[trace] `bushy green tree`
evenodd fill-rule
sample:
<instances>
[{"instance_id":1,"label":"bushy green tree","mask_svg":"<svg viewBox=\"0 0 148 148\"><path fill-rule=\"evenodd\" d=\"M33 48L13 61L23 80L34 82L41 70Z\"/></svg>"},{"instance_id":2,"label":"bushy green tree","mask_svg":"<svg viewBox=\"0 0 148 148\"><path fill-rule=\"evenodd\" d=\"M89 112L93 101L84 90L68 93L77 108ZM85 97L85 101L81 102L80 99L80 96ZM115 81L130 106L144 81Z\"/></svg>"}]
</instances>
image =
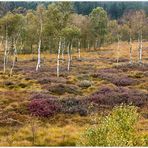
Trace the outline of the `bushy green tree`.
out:
<instances>
[{"instance_id":1,"label":"bushy green tree","mask_svg":"<svg viewBox=\"0 0 148 148\"><path fill-rule=\"evenodd\" d=\"M138 115L136 107L132 106L126 106L122 105L124 106L119 106L114 108L111 114L106 117L102 118L99 120L97 125L91 128L87 129L85 133L82 136L79 145L88 146L127 146L144 145L146 144L143 140L136 132L136 124L138 120L139 115Z\"/></svg>"},{"instance_id":2,"label":"bushy green tree","mask_svg":"<svg viewBox=\"0 0 148 148\"><path fill-rule=\"evenodd\" d=\"M95 42L94 40L95 43L94 46L95 44L94 48L98 47L102 47L101 46L104 42L105 36L107 33L107 24L108 20L107 13L103 8L99 7L98 7L94 9L93 9L91 13L90 12L90 17L92 32L95 38Z\"/></svg>"},{"instance_id":3,"label":"bushy green tree","mask_svg":"<svg viewBox=\"0 0 148 148\"><path fill-rule=\"evenodd\" d=\"M14 51L16 56L17 48L16 46L18 41L20 37L22 26L21 28L22 24L22 17L23 19L22 15L18 14L14 14L10 12L8 12L4 17L0 19L0 27L1 35L4 41L5 41L4 46L4 65L3 63L4 74L6 71L6 66L8 61L8 57L9 53L13 52L14 54Z\"/></svg>"}]
</instances>

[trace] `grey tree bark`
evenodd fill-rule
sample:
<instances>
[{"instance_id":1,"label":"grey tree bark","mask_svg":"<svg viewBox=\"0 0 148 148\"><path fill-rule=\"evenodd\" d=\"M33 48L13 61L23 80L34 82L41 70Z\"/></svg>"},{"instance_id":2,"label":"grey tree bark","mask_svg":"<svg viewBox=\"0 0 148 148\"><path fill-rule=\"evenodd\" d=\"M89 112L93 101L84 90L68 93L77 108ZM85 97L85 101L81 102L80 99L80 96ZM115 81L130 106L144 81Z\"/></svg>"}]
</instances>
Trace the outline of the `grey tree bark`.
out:
<instances>
[{"instance_id":1,"label":"grey tree bark","mask_svg":"<svg viewBox=\"0 0 148 148\"><path fill-rule=\"evenodd\" d=\"M80 61L81 57L81 53L80 44L80 40L78 43L78 58Z\"/></svg>"},{"instance_id":2,"label":"grey tree bark","mask_svg":"<svg viewBox=\"0 0 148 148\"><path fill-rule=\"evenodd\" d=\"M117 44L117 64L119 64L119 44L120 40L119 39L119 35L117 35L117 41L118 39Z\"/></svg>"},{"instance_id":3,"label":"grey tree bark","mask_svg":"<svg viewBox=\"0 0 148 148\"><path fill-rule=\"evenodd\" d=\"M8 43L8 39L7 26L6 27L5 40L5 44L4 53L4 57L3 70L4 74L6 71L6 63L7 57Z\"/></svg>"},{"instance_id":4,"label":"grey tree bark","mask_svg":"<svg viewBox=\"0 0 148 148\"><path fill-rule=\"evenodd\" d=\"M67 69L69 73L70 70L71 59L70 56L70 44L69 42L67 49L68 58L68 62Z\"/></svg>"},{"instance_id":5,"label":"grey tree bark","mask_svg":"<svg viewBox=\"0 0 148 148\"><path fill-rule=\"evenodd\" d=\"M142 39L142 32L141 30L140 35L139 48L139 64L142 64L142 50L143 46Z\"/></svg>"},{"instance_id":6,"label":"grey tree bark","mask_svg":"<svg viewBox=\"0 0 148 148\"><path fill-rule=\"evenodd\" d=\"M36 67L36 70L37 72L40 67L41 60L41 56L40 49L41 51L41 46L42 40L41 42L42 30L42 19L40 17L40 33L39 37L38 50L38 59Z\"/></svg>"},{"instance_id":7,"label":"grey tree bark","mask_svg":"<svg viewBox=\"0 0 148 148\"><path fill-rule=\"evenodd\" d=\"M14 45L14 51L13 55L14 53L13 57L13 61L12 66L10 70L10 76L12 76L12 74L15 64L17 55L17 51L16 42Z\"/></svg>"},{"instance_id":8,"label":"grey tree bark","mask_svg":"<svg viewBox=\"0 0 148 148\"><path fill-rule=\"evenodd\" d=\"M58 51L57 64L57 77L59 77L59 73L60 65L60 57L61 45L61 38L60 38Z\"/></svg>"},{"instance_id":9,"label":"grey tree bark","mask_svg":"<svg viewBox=\"0 0 148 148\"><path fill-rule=\"evenodd\" d=\"M132 64L133 63L132 58L132 43L131 34L130 37L130 43L129 41L130 47L130 62L128 63Z\"/></svg>"},{"instance_id":10,"label":"grey tree bark","mask_svg":"<svg viewBox=\"0 0 148 148\"><path fill-rule=\"evenodd\" d=\"M64 62L64 56L65 44L65 38L64 41L62 45L62 62Z\"/></svg>"}]
</instances>

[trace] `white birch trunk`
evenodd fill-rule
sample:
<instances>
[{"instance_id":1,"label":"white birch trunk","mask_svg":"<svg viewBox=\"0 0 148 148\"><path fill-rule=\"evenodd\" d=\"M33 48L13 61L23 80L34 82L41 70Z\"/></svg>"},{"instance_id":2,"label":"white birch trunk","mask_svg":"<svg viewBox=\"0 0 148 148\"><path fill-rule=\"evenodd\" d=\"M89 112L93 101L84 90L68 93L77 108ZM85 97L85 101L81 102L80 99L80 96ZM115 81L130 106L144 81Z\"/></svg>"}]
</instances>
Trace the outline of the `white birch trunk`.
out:
<instances>
[{"instance_id":1,"label":"white birch trunk","mask_svg":"<svg viewBox=\"0 0 148 148\"><path fill-rule=\"evenodd\" d=\"M69 43L67 49L68 58L68 62L67 69L69 73L70 70L70 61L71 63L70 54L70 45Z\"/></svg>"},{"instance_id":2,"label":"white birch trunk","mask_svg":"<svg viewBox=\"0 0 148 148\"><path fill-rule=\"evenodd\" d=\"M36 67L36 70L37 72L40 67L41 57L40 51L41 49L41 43L42 29L42 19L40 17L40 27L41 25L39 38L38 51L38 59Z\"/></svg>"},{"instance_id":3,"label":"white birch trunk","mask_svg":"<svg viewBox=\"0 0 148 148\"><path fill-rule=\"evenodd\" d=\"M60 57L61 45L61 40L60 38L58 51L57 64L57 77L59 77L59 73L60 65Z\"/></svg>"},{"instance_id":4,"label":"white birch trunk","mask_svg":"<svg viewBox=\"0 0 148 148\"><path fill-rule=\"evenodd\" d=\"M10 72L10 76L11 76L15 65L17 54L16 42L14 45L14 53L13 62Z\"/></svg>"},{"instance_id":5,"label":"white birch trunk","mask_svg":"<svg viewBox=\"0 0 148 148\"><path fill-rule=\"evenodd\" d=\"M142 32L141 30L140 36L139 49L139 63L142 64L142 47L143 49L142 42Z\"/></svg>"},{"instance_id":6,"label":"white birch trunk","mask_svg":"<svg viewBox=\"0 0 148 148\"><path fill-rule=\"evenodd\" d=\"M70 53L70 59L72 62L72 54L73 44L71 42Z\"/></svg>"},{"instance_id":7,"label":"white birch trunk","mask_svg":"<svg viewBox=\"0 0 148 148\"><path fill-rule=\"evenodd\" d=\"M119 36L118 34L118 38L117 49L117 64L119 64Z\"/></svg>"},{"instance_id":8,"label":"white birch trunk","mask_svg":"<svg viewBox=\"0 0 148 148\"><path fill-rule=\"evenodd\" d=\"M132 62L132 45L131 34L130 36L130 62L128 63L132 64L133 60Z\"/></svg>"},{"instance_id":9,"label":"white birch trunk","mask_svg":"<svg viewBox=\"0 0 148 148\"><path fill-rule=\"evenodd\" d=\"M79 40L78 47L78 55L79 61L81 59L81 55L80 46L80 42Z\"/></svg>"},{"instance_id":10,"label":"white birch trunk","mask_svg":"<svg viewBox=\"0 0 148 148\"><path fill-rule=\"evenodd\" d=\"M63 43L62 50L62 62L64 62L64 56L65 44L65 38Z\"/></svg>"},{"instance_id":11,"label":"white birch trunk","mask_svg":"<svg viewBox=\"0 0 148 148\"><path fill-rule=\"evenodd\" d=\"M6 28L6 33L5 38L6 36L5 43L4 54L4 58L3 71L5 74L6 70L6 62L7 54L8 44L8 40L7 27Z\"/></svg>"},{"instance_id":12,"label":"white birch trunk","mask_svg":"<svg viewBox=\"0 0 148 148\"><path fill-rule=\"evenodd\" d=\"M17 44L20 34L18 34L18 36L14 43L14 47L13 60L12 66L10 70L10 75L11 77L15 64L15 63L17 60Z\"/></svg>"},{"instance_id":13,"label":"white birch trunk","mask_svg":"<svg viewBox=\"0 0 148 148\"><path fill-rule=\"evenodd\" d=\"M41 42L41 38L39 41L38 54L38 61L36 66L36 70L37 72L40 67L40 52Z\"/></svg>"}]
</instances>

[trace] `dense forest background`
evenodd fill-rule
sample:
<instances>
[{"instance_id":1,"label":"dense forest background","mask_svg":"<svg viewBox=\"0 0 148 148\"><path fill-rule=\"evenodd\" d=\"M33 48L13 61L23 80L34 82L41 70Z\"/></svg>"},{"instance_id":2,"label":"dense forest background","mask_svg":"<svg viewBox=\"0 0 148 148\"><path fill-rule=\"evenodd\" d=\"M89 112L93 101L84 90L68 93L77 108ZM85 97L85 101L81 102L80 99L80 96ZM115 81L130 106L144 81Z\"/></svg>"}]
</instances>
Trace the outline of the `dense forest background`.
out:
<instances>
[{"instance_id":1,"label":"dense forest background","mask_svg":"<svg viewBox=\"0 0 148 148\"><path fill-rule=\"evenodd\" d=\"M71 2L73 3L74 11L79 14L87 15L95 8L99 6L99 7L103 7L107 12L110 17L114 19L118 19L119 18L123 15L124 11L130 10L130 9L134 10L138 10L143 9L148 15L148 2L144 1L140 1L142 2ZM53 3L51 2L0 2L0 16L4 15L7 11L11 11L18 8L19 7L23 7L20 12L23 12L27 10L28 9L36 9L37 5L42 4L44 4L46 7L50 4L48 3Z\"/></svg>"}]
</instances>

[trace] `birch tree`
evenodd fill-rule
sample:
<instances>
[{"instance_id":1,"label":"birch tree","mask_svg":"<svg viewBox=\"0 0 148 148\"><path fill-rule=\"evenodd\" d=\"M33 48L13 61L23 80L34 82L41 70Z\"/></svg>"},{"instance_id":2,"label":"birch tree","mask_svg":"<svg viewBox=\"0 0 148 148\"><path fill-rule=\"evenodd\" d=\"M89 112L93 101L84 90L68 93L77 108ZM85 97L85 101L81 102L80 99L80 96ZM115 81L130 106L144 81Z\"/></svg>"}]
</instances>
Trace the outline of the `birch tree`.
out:
<instances>
[{"instance_id":1,"label":"birch tree","mask_svg":"<svg viewBox=\"0 0 148 148\"><path fill-rule=\"evenodd\" d=\"M43 22L44 10L45 10L43 5L39 5L37 8L37 14L39 22L40 29L39 30L39 34L38 49L38 58L36 67L36 71L38 71L38 69L39 69L41 65L40 66L41 62L41 52L42 38L43 26Z\"/></svg>"},{"instance_id":2,"label":"birch tree","mask_svg":"<svg viewBox=\"0 0 148 148\"><path fill-rule=\"evenodd\" d=\"M138 63L141 65L143 63L142 60L143 44L142 39L143 41L143 31L146 19L146 16L144 11L142 10L138 10L140 11L135 11L132 18L134 23L133 27L134 29L135 30L136 30L138 38Z\"/></svg>"},{"instance_id":3,"label":"birch tree","mask_svg":"<svg viewBox=\"0 0 148 148\"><path fill-rule=\"evenodd\" d=\"M139 21L137 22L139 22L138 27L139 34L138 32L139 36L139 41L140 39L139 44L139 64L142 64L143 63L142 60L143 44L143 41L142 43L143 37L143 30L145 18L145 14L144 11L138 11L137 13L137 17Z\"/></svg>"},{"instance_id":4,"label":"birch tree","mask_svg":"<svg viewBox=\"0 0 148 148\"><path fill-rule=\"evenodd\" d=\"M125 31L128 32L128 36L127 39L129 42L129 56L130 58L129 63L132 64L133 62L133 53L132 40L134 40L134 37L137 31L138 30L135 30L134 26L135 26L134 22L135 23L134 19L135 15L135 11L131 11L133 10L126 12L123 14L123 18L122 18L124 22L124 25L128 26L126 28L125 26Z\"/></svg>"},{"instance_id":5,"label":"birch tree","mask_svg":"<svg viewBox=\"0 0 148 148\"><path fill-rule=\"evenodd\" d=\"M6 73L6 61L8 50L8 30L9 24L8 26L9 22L9 13L7 13L4 17L0 19L0 26L2 38L4 39L4 42L1 43L4 43L4 47L3 45L4 49L3 64L3 73Z\"/></svg>"},{"instance_id":6,"label":"birch tree","mask_svg":"<svg viewBox=\"0 0 148 148\"><path fill-rule=\"evenodd\" d=\"M71 53L72 55L73 42L75 39L79 37L80 33L80 29L75 26L71 26L67 27L66 26L63 30L62 28L62 36L67 40L68 44L67 50L68 58L68 64L67 69L69 72L70 68L70 65L72 60L72 56Z\"/></svg>"},{"instance_id":7,"label":"birch tree","mask_svg":"<svg viewBox=\"0 0 148 148\"><path fill-rule=\"evenodd\" d=\"M95 38L94 43L94 49L97 49L95 48L102 47L100 46L104 43L106 34L107 34L107 26L108 20L107 13L103 8L99 7L98 7L94 9L93 9L91 13L90 14L90 18L92 30L92 34L93 33Z\"/></svg>"},{"instance_id":8,"label":"birch tree","mask_svg":"<svg viewBox=\"0 0 148 148\"><path fill-rule=\"evenodd\" d=\"M17 14L13 14L9 12L10 13L7 13L0 21L0 25L2 30L1 34L2 32L2 36L4 36L5 40L4 54L3 65L3 72L6 73L6 69L8 56L8 53L10 53L10 45L11 43L13 48L13 40L15 40L17 35L18 35L19 31L20 31L19 28L21 17L21 15Z\"/></svg>"}]
</instances>

